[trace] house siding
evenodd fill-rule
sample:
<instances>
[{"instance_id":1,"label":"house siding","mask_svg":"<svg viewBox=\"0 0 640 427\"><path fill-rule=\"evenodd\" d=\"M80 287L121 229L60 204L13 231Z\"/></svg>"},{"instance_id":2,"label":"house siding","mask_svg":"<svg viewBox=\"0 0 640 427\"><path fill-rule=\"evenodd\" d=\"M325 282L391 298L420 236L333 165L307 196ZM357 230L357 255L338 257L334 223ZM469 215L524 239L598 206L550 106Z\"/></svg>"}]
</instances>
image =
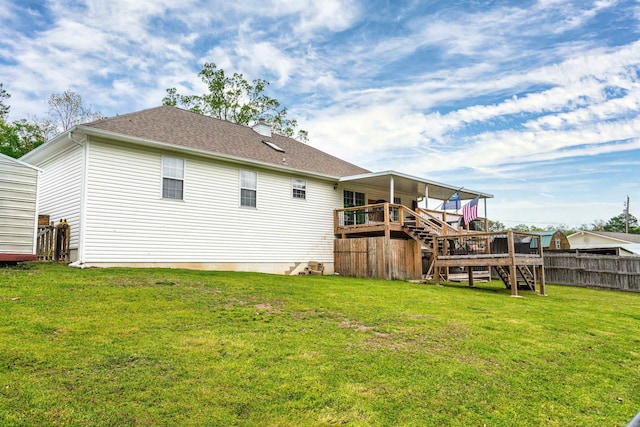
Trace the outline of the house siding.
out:
<instances>
[{"instance_id":1,"label":"house siding","mask_svg":"<svg viewBox=\"0 0 640 427\"><path fill-rule=\"evenodd\" d=\"M81 210L82 184L84 167L83 162L83 147L76 145L72 145L38 165L43 170L40 181L40 187L39 214L50 215L50 219L56 223L62 219L66 219L70 226L69 246L71 253L71 261L75 261L77 257L77 251L79 246Z\"/></svg>"},{"instance_id":2,"label":"house siding","mask_svg":"<svg viewBox=\"0 0 640 427\"><path fill-rule=\"evenodd\" d=\"M16 161L0 156L0 253L13 254L34 254L34 243L36 224L36 216L38 171L35 169Z\"/></svg>"},{"instance_id":3,"label":"house siding","mask_svg":"<svg viewBox=\"0 0 640 427\"><path fill-rule=\"evenodd\" d=\"M209 264L216 268L265 271L284 273L287 268L311 260L333 263L333 209L341 206L342 194L333 189L333 183L301 176L200 158L94 139L89 152L87 189L85 238L85 263L89 264L194 265L200 268ZM185 159L184 200L161 199L162 156L178 157ZM240 207L240 170L257 171L257 208ZM307 185L306 200L293 199L291 185L292 178L306 179Z\"/></svg>"}]
</instances>

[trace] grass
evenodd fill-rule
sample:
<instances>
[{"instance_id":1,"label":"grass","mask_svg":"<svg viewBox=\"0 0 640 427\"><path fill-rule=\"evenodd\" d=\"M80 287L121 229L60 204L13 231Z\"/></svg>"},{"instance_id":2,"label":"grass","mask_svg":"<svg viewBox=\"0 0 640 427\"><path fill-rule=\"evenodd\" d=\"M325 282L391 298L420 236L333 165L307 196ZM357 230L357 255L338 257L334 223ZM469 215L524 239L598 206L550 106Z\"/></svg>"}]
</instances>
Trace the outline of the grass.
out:
<instances>
[{"instance_id":1,"label":"grass","mask_svg":"<svg viewBox=\"0 0 640 427\"><path fill-rule=\"evenodd\" d=\"M440 286L333 277L292 277L242 273L154 269L74 269L63 266L35 264L0 270L0 426L78 425L83 426L293 425L562 426L624 426L640 409L640 294L548 286L548 298L524 291L524 298L511 298L501 282L479 283L473 290L457 283Z\"/></svg>"}]
</instances>

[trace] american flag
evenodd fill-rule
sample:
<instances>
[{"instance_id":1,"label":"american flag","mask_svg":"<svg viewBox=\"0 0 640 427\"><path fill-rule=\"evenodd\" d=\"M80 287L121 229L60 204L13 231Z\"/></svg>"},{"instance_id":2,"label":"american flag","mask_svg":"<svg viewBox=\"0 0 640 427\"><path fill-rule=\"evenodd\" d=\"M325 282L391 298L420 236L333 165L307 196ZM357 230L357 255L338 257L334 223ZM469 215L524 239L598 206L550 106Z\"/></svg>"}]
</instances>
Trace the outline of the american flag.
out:
<instances>
[{"instance_id":1,"label":"american flag","mask_svg":"<svg viewBox=\"0 0 640 427\"><path fill-rule=\"evenodd\" d=\"M476 196L473 200L464 206L462 211L463 215L464 223L468 224L472 221L478 217L478 206L479 196Z\"/></svg>"}]
</instances>

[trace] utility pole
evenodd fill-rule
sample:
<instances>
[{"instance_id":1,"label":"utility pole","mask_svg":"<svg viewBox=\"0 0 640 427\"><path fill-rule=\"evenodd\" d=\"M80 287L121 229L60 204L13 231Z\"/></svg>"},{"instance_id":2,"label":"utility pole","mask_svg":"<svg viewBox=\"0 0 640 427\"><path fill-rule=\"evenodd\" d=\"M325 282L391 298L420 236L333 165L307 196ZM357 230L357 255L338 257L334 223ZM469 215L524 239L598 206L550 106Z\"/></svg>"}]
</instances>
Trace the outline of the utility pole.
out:
<instances>
[{"instance_id":1,"label":"utility pole","mask_svg":"<svg viewBox=\"0 0 640 427\"><path fill-rule=\"evenodd\" d=\"M625 233L628 234L629 232L629 197L627 194L627 197L625 205Z\"/></svg>"}]
</instances>

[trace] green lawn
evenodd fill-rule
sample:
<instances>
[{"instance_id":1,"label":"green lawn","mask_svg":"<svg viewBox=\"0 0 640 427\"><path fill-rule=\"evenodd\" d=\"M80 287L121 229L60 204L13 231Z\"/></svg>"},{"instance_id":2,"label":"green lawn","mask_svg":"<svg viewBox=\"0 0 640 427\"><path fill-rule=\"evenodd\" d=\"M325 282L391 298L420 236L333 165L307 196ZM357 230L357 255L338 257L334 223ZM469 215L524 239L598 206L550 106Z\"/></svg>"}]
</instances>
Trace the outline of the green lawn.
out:
<instances>
[{"instance_id":1,"label":"green lawn","mask_svg":"<svg viewBox=\"0 0 640 427\"><path fill-rule=\"evenodd\" d=\"M523 298L512 298L500 282L480 283L473 289L460 284L430 285L333 277L294 277L241 273L156 269L76 269L55 265L30 265L20 268L0 268L0 426L89 425L135 426L242 425L292 425L545 426L624 426L640 409L640 294L548 286L546 297L522 291Z\"/></svg>"}]
</instances>

